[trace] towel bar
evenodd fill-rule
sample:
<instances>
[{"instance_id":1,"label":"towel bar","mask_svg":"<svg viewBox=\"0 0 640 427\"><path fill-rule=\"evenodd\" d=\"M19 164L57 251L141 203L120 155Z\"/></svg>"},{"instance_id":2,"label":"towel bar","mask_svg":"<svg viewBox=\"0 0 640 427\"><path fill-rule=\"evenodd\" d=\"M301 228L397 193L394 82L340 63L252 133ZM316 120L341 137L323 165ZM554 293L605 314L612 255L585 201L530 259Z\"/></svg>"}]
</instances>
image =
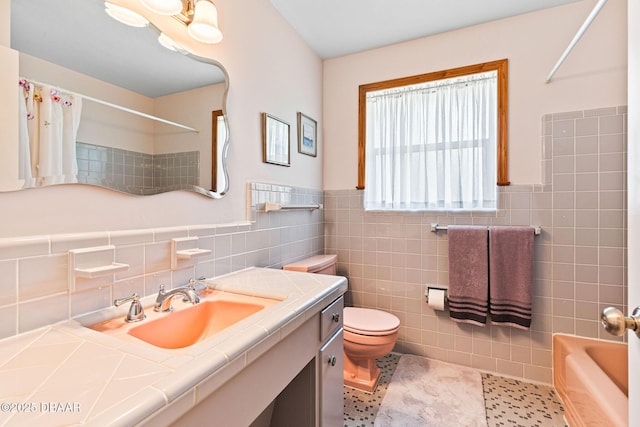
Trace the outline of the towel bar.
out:
<instances>
[{"instance_id":1,"label":"towel bar","mask_svg":"<svg viewBox=\"0 0 640 427\"><path fill-rule=\"evenodd\" d=\"M431 226L430 231L432 232L436 232L440 230L447 230L449 226L443 226L436 223L431 223ZM542 230L541 226L533 226L534 231L534 235L540 235L542 231Z\"/></svg>"},{"instance_id":2,"label":"towel bar","mask_svg":"<svg viewBox=\"0 0 640 427\"><path fill-rule=\"evenodd\" d=\"M323 209L323 204L294 205L285 205L277 203L271 202L265 202L265 212L284 210L312 210Z\"/></svg>"}]
</instances>

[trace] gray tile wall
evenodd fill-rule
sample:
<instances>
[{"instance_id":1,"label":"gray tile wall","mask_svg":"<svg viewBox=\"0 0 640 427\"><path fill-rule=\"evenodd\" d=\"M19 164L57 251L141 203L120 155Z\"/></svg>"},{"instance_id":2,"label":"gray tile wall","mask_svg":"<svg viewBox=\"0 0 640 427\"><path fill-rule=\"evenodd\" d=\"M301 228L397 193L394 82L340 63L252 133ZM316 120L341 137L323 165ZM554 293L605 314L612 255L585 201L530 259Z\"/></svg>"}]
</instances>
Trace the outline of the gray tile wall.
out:
<instances>
[{"instance_id":1,"label":"gray tile wall","mask_svg":"<svg viewBox=\"0 0 640 427\"><path fill-rule=\"evenodd\" d=\"M187 189L199 184L199 159L200 153L196 151L155 155L79 142L76 145L76 155L78 163L78 183L97 185L137 195L146 195L181 189Z\"/></svg>"},{"instance_id":2,"label":"gray tile wall","mask_svg":"<svg viewBox=\"0 0 640 427\"><path fill-rule=\"evenodd\" d=\"M235 224L186 226L166 228L13 238L0 238L0 339L110 306L114 299L130 295L135 291L144 296L157 294L159 284L166 284L168 288L184 285L190 278L202 276L211 277L254 266L279 268L286 263L324 252L324 234L323 211L296 211L264 212L264 201L294 201L298 203L323 203L323 191L253 183L248 186L249 194L255 201L248 200L247 206L254 222ZM93 279L82 279L81 290L73 290L69 281L69 249L115 245L115 262L130 264L127 271ZM198 248L212 250L211 254L194 262L181 261L176 269L171 268L171 238L198 236Z\"/></svg>"},{"instance_id":3,"label":"gray tile wall","mask_svg":"<svg viewBox=\"0 0 640 427\"><path fill-rule=\"evenodd\" d=\"M339 272L349 278L348 304L386 310L401 318L401 328L396 351L417 354L529 380L551 383L551 338L553 333L559 332L609 339L614 339L601 329L598 319L601 309L609 305L620 307L626 313L626 186L626 107L600 109L547 115L542 120L543 172L545 182L541 185L513 185L499 189L499 210L495 213L371 213L362 210L362 192L355 190L325 191L325 252L338 254ZM448 312L433 311L425 302L425 284L448 285L447 232L430 232L430 223L442 224L541 225L543 232L535 240L534 312L531 329L527 331L506 327L481 327L456 323L448 319Z\"/></svg>"},{"instance_id":4,"label":"gray tile wall","mask_svg":"<svg viewBox=\"0 0 640 427\"><path fill-rule=\"evenodd\" d=\"M200 153L197 151L174 153L157 155L153 155L154 179L153 185L157 192L163 192L188 188L199 185L199 177Z\"/></svg>"}]
</instances>

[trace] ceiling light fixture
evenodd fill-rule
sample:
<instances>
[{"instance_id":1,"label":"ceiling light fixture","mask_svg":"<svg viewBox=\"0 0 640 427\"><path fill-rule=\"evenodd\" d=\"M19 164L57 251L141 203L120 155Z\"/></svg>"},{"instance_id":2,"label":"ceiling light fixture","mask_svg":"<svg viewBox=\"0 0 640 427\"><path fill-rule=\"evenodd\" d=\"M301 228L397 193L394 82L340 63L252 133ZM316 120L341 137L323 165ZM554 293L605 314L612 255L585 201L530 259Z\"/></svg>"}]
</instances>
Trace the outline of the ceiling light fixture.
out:
<instances>
[{"instance_id":1,"label":"ceiling light fixture","mask_svg":"<svg viewBox=\"0 0 640 427\"><path fill-rule=\"evenodd\" d=\"M183 5L181 0L140 0L143 6L155 13L162 15L175 15L180 13L183 9Z\"/></svg>"},{"instance_id":2,"label":"ceiling light fixture","mask_svg":"<svg viewBox=\"0 0 640 427\"><path fill-rule=\"evenodd\" d=\"M144 7L157 14L172 16L187 26L187 32L194 40L208 44L214 44L220 42L223 37L218 25L216 7L211 0L139 0ZM115 19L128 25L140 27L148 24L148 20L136 13L124 7L118 6L107 1L105 1L106 12ZM172 45L176 47L176 43L167 43L167 36L160 35L159 40L163 46Z\"/></svg>"},{"instance_id":3,"label":"ceiling light fixture","mask_svg":"<svg viewBox=\"0 0 640 427\"><path fill-rule=\"evenodd\" d=\"M139 14L128 9L124 7L119 6L109 2L105 2L105 10L108 15L120 22L130 26L137 27L144 27L148 25L149 21L145 18Z\"/></svg>"},{"instance_id":4,"label":"ceiling light fixture","mask_svg":"<svg viewBox=\"0 0 640 427\"><path fill-rule=\"evenodd\" d=\"M207 0L197 0L194 13L193 20L188 26L187 31L191 37L201 42L212 44L220 42L222 39L222 34L218 27L217 16L217 10L214 4Z\"/></svg>"},{"instance_id":5,"label":"ceiling light fixture","mask_svg":"<svg viewBox=\"0 0 640 427\"><path fill-rule=\"evenodd\" d=\"M175 51L181 50L181 47L169 37L164 33L161 33L158 38L159 43L166 48L170 50Z\"/></svg>"}]
</instances>

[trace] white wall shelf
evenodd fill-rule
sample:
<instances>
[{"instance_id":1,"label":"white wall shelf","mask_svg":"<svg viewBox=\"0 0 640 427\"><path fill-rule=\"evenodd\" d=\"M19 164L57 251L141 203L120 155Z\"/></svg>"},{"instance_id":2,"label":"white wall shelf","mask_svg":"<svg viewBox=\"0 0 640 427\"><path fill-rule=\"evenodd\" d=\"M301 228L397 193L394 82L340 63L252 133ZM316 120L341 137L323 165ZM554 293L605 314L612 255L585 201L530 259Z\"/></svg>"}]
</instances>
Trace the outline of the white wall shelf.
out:
<instances>
[{"instance_id":1,"label":"white wall shelf","mask_svg":"<svg viewBox=\"0 0 640 427\"><path fill-rule=\"evenodd\" d=\"M193 249L180 250L176 251L177 258L180 260L187 260L211 254L211 250L195 248Z\"/></svg>"},{"instance_id":2,"label":"white wall shelf","mask_svg":"<svg viewBox=\"0 0 640 427\"><path fill-rule=\"evenodd\" d=\"M128 264L118 263L115 262L108 265L99 266L88 268L78 268L74 269L76 277L89 278L93 278L128 270L129 266Z\"/></svg>"},{"instance_id":3,"label":"white wall shelf","mask_svg":"<svg viewBox=\"0 0 640 427\"><path fill-rule=\"evenodd\" d=\"M185 238L174 238L171 242L171 268L174 269L178 268L179 262L185 262L194 261L198 258L212 254L212 250L199 248L198 245L199 241L198 237L187 237Z\"/></svg>"},{"instance_id":4,"label":"white wall shelf","mask_svg":"<svg viewBox=\"0 0 640 427\"><path fill-rule=\"evenodd\" d=\"M100 278L106 278L113 281L113 275L119 272L125 271L129 269L129 264L115 262L115 245L103 246L69 250L68 272L70 291L72 292L96 287L103 283L100 280L99 283L87 282L89 280ZM81 285L76 279L83 279Z\"/></svg>"}]
</instances>

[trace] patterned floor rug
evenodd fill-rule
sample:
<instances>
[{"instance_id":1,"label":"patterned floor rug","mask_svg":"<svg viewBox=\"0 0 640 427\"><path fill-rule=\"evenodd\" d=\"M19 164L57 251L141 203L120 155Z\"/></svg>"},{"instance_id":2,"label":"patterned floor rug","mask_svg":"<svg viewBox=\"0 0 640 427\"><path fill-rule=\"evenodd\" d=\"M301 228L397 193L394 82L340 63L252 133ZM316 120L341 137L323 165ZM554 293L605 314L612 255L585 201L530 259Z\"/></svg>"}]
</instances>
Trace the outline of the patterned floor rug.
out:
<instances>
[{"instance_id":1,"label":"patterned floor rug","mask_svg":"<svg viewBox=\"0 0 640 427\"><path fill-rule=\"evenodd\" d=\"M566 427L563 417L564 409L553 387L500 376L493 374L480 372L483 382L486 416L488 427ZM382 371L377 389L372 394L346 386L344 388L344 427L372 427L399 361L402 355L398 353L391 353L377 360L378 365ZM458 423L447 427L462 427ZM389 427L402 427L392 423Z\"/></svg>"},{"instance_id":2,"label":"patterned floor rug","mask_svg":"<svg viewBox=\"0 0 640 427\"><path fill-rule=\"evenodd\" d=\"M482 376L477 370L423 357L405 354L401 356L374 422L375 426L381 427L394 426L408 426L436 427L453 426L486 427L487 423L483 391Z\"/></svg>"}]
</instances>

